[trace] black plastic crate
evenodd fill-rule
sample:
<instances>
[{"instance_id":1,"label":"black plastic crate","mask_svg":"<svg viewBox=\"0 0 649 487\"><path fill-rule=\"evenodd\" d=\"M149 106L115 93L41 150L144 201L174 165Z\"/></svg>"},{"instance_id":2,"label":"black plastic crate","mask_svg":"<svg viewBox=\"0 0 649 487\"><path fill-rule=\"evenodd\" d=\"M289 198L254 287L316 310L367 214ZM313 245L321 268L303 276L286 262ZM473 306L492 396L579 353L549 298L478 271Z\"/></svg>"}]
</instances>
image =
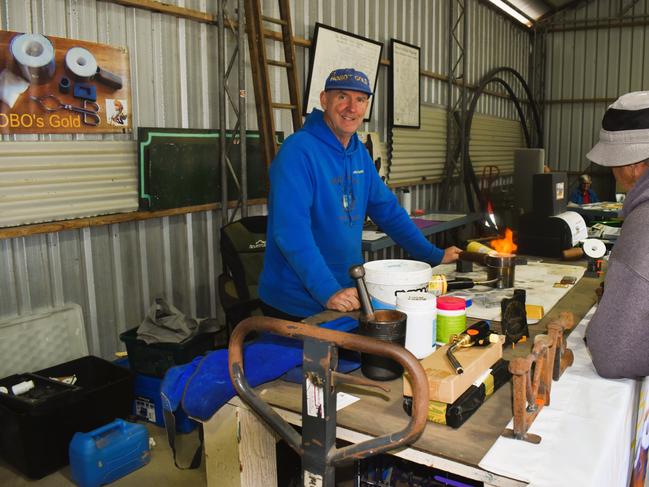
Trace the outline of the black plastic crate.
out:
<instances>
[{"instance_id":1,"label":"black plastic crate","mask_svg":"<svg viewBox=\"0 0 649 487\"><path fill-rule=\"evenodd\" d=\"M0 455L9 463L30 478L39 479L68 464L68 446L74 432L87 432L112 421L117 417L127 418L131 413L134 375L128 370L96 357L88 356L31 374L23 374L0 380L0 385L10 384L14 377L34 380L37 384L48 384L49 392L42 394L35 392L26 393L23 398L0 394ZM61 383L57 386L52 384L48 377L60 377L76 375L77 381L74 387Z\"/></svg>"},{"instance_id":2,"label":"black plastic crate","mask_svg":"<svg viewBox=\"0 0 649 487\"><path fill-rule=\"evenodd\" d=\"M52 388L49 400L46 393L37 400L22 399L5 394L0 394L0 454L6 461L31 478L38 479L54 471L68 463L68 445L75 431L74 416L77 411L75 407L78 397L73 393L76 389L61 383L59 388ZM24 380L34 380L36 387L34 391L50 381L30 374L22 374L8 377L0 381L0 385L8 387Z\"/></svg>"},{"instance_id":3,"label":"black plastic crate","mask_svg":"<svg viewBox=\"0 0 649 487\"><path fill-rule=\"evenodd\" d=\"M78 391L78 387L44 377L34 374L16 374L0 380L0 386L7 389L8 393L0 393L0 399L3 404L17 411L26 411L38 407L45 407L57 399L65 398L73 392ZM33 388L21 394L15 395L12 391L12 387L26 381L30 381L34 384Z\"/></svg>"},{"instance_id":4,"label":"black plastic crate","mask_svg":"<svg viewBox=\"0 0 649 487\"><path fill-rule=\"evenodd\" d=\"M132 404L134 397L134 384L135 376L131 371L103 359L93 356L87 356L39 371L35 373L45 377L63 377L75 375L77 380L75 384L79 389L79 402L83 411L78 420L78 431L86 432L113 421L116 417L128 418L132 411Z\"/></svg>"},{"instance_id":5,"label":"black plastic crate","mask_svg":"<svg viewBox=\"0 0 649 487\"><path fill-rule=\"evenodd\" d=\"M125 343L131 370L137 373L162 378L170 367L187 363L195 357L217 348L221 348L227 345L227 338L225 329L219 332L198 334L179 343L157 343L149 344L137 338L137 327L121 333L119 338Z\"/></svg>"}]
</instances>

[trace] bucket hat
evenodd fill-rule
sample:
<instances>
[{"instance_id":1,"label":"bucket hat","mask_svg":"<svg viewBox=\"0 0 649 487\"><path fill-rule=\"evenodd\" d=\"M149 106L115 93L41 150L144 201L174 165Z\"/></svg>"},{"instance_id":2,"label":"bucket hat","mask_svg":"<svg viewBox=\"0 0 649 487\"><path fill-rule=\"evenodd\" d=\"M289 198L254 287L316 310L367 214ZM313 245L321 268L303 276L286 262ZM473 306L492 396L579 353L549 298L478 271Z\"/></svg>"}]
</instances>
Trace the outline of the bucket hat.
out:
<instances>
[{"instance_id":1,"label":"bucket hat","mask_svg":"<svg viewBox=\"0 0 649 487\"><path fill-rule=\"evenodd\" d=\"M361 71L356 70L352 68L334 69L328 76L325 83L324 91L337 90L348 90L361 92L371 96L372 92L369 80L366 74Z\"/></svg>"},{"instance_id":2,"label":"bucket hat","mask_svg":"<svg viewBox=\"0 0 649 487\"><path fill-rule=\"evenodd\" d=\"M649 158L649 91L627 93L620 97L612 104L608 108L603 117L598 143L586 154L587 158L593 162L602 166L613 167L623 166L639 162Z\"/></svg>"}]
</instances>

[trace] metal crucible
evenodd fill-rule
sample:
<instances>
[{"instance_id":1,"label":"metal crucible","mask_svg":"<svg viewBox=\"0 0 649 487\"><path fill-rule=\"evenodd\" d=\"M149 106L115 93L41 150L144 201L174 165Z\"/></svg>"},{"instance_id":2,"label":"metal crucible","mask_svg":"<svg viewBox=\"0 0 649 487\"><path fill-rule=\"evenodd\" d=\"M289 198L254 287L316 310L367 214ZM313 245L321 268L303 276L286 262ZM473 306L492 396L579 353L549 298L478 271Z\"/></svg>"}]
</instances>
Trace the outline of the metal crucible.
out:
<instances>
[{"instance_id":1,"label":"metal crucible","mask_svg":"<svg viewBox=\"0 0 649 487\"><path fill-rule=\"evenodd\" d=\"M509 254L491 253L467 252L465 251L460 253L459 259L474 262L483 265L487 268L487 280L497 280L493 286L499 289L514 288L515 268L515 254Z\"/></svg>"}]
</instances>

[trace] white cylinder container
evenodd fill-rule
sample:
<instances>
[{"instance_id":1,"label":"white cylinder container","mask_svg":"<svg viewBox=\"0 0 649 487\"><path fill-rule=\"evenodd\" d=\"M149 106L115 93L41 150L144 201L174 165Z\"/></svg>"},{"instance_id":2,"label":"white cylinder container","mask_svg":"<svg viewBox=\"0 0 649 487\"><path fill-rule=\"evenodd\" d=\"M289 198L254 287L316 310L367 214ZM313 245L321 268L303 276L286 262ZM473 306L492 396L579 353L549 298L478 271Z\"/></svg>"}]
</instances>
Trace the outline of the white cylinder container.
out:
<instances>
[{"instance_id":1,"label":"white cylinder container","mask_svg":"<svg viewBox=\"0 0 649 487\"><path fill-rule=\"evenodd\" d=\"M408 215L412 215L412 195L410 191L406 189L402 191L401 196L401 205Z\"/></svg>"},{"instance_id":2,"label":"white cylinder container","mask_svg":"<svg viewBox=\"0 0 649 487\"><path fill-rule=\"evenodd\" d=\"M418 359L423 359L432 353L435 349L436 333L436 297L432 294L424 292L409 292L397 294L396 309L407 315L405 347L408 350Z\"/></svg>"}]
</instances>

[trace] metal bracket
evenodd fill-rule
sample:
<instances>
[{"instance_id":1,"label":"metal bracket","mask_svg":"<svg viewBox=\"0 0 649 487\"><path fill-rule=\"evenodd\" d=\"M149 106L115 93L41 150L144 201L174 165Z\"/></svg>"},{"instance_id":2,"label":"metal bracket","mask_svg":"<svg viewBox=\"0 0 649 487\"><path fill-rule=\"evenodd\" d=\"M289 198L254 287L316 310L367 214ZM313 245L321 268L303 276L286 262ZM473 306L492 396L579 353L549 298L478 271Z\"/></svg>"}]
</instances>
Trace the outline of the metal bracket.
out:
<instances>
[{"instance_id":1,"label":"metal bracket","mask_svg":"<svg viewBox=\"0 0 649 487\"><path fill-rule=\"evenodd\" d=\"M573 364L574 357L573 352L565 347L564 331L570 329L574 326L574 316L570 313L561 313L559 317L548 324L548 334L537 336L531 352L527 357L512 359L509 365L509 369L513 376L513 401L514 423L513 429L505 429L502 436L538 444L541 440L541 436L527 432L544 406L550 405L550 394L553 379L558 380L567 367Z\"/></svg>"}]
</instances>

